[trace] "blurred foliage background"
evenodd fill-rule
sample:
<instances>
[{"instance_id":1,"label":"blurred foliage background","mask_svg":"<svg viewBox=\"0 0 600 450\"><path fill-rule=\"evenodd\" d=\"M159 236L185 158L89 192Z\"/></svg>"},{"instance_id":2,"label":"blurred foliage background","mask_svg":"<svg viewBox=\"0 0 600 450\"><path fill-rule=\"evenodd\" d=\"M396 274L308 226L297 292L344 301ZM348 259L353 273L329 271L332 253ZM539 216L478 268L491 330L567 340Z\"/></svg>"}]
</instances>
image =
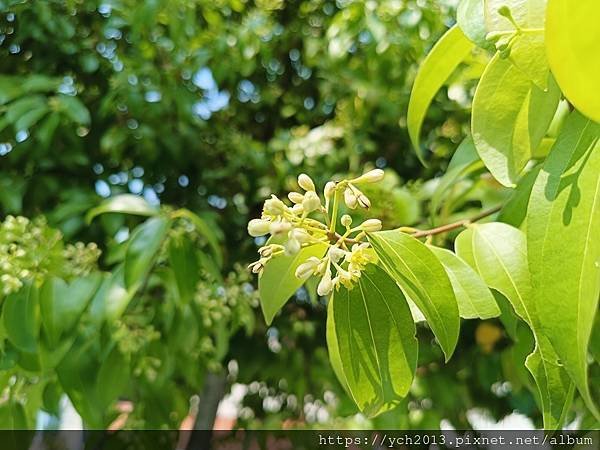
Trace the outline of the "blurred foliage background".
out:
<instances>
[{"instance_id":1,"label":"blurred foliage background","mask_svg":"<svg viewBox=\"0 0 600 450\"><path fill-rule=\"evenodd\" d=\"M105 428L120 414L119 400L133 405L121 427L132 428L177 427L187 415L200 411L197 425L212 426L215 404L236 384L245 386L235 427L342 427L439 428L442 419L459 428L470 428L469 411L476 409L497 419L516 410L541 423L522 362L527 352L528 332L496 321L464 321L457 353L448 365L428 329L420 327L421 352L416 383L404 405L373 420L361 418L337 382L328 361L325 343L325 304L309 287L301 289L269 329L258 312L254 282L243 267L254 259L258 244L246 235L246 222L257 215L266 195L293 190L298 173L307 172L322 186L328 179L361 172L375 166L386 170L386 181L367 193L375 206L371 214L383 219L385 228L443 221L497 204L506 194L494 181L475 172L453 184L451 200L432 212L430 201L454 151L466 132L473 82L483 66L474 59L438 95L424 125L428 167L421 166L409 144L405 116L411 86L418 65L438 37L453 23L455 2L427 0L254 0L102 0L1 0L0 13L0 257L3 304L0 413L8 426L39 426L39 410L58 416L62 393L66 393L88 427ZM126 193L143 198L147 205L167 211L191 210L206 228L198 231L192 218L179 217L159 244L161 249L141 288L124 301L118 313L103 313L113 294L97 294L48 351L48 328L27 324L36 340L29 348L11 334L12 322L26 323L30 313L9 297L54 277L69 282L96 275L109 284L122 267L128 244L146 218L112 212L87 223L85 214L108 199ZM175 281L178 261L168 253L182 238L198 268L189 298L184 301ZM222 261L205 257L216 244Z\"/></svg>"}]
</instances>

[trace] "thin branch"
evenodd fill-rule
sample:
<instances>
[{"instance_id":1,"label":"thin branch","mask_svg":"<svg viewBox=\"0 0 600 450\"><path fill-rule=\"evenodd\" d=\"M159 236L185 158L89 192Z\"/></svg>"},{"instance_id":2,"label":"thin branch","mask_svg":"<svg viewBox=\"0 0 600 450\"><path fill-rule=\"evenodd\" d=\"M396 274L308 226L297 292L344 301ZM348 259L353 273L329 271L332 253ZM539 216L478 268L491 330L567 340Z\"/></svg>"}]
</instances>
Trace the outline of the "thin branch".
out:
<instances>
[{"instance_id":1,"label":"thin branch","mask_svg":"<svg viewBox=\"0 0 600 450\"><path fill-rule=\"evenodd\" d=\"M476 222L497 212L501 209L503 205L499 205L495 207L484 211L470 218L461 220L453 223L448 224L428 230L421 230L413 233L412 236L417 238L435 235L451 231L458 228L464 227L472 223Z\"/></svg>"}]
</instances>

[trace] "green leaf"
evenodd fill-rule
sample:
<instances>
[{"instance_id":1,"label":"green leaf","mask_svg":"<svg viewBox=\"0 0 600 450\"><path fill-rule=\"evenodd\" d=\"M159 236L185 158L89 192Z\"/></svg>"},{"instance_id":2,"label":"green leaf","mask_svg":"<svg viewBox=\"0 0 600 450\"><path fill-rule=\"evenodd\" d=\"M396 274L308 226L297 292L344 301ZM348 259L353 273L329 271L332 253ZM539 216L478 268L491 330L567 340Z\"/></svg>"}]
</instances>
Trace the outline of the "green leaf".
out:
<instances>
[{"instance_id":1,"label":"green leaf","mask_svg":"<svg viewBox=\"0 0 600 450\"><path fill-rule=\"evenodd\" d=\"M459 311L452 285L443 265L430 249L416 238L395 230L368 234L369 240L386 271L400 286L408 298L414 302L423 314L436 337L445 355L447 361L454 351L458 338L460 323Z\"/></svg>"},{"instance_id":2,"label":"green leaf","mask_svg":"<svg viewBox=\"0 0 600 450\"><path fill-rule=\"evenodd\" d=\"M123 265L119 265L110 275L107 274L101 284L93 298L90 307L90 316L93 323L97 325L101 325L105 321L111 322L119 318L125 310L135 293L135 289L126 289L124 281L124 270Z\"/></svg>"},{"instance_id":3,"label":"green leaf","mask_svg":"<svg viewBox=\"0 0 600 450\"><path fill-rule=\"evenodd\" d=\"M596 0L581 0L574 2L567 0L549 0L546 17L546 48L550 67L561 89L572 104L585 115L596 122L600 122L600 89L598 89L598 75L600 71L600 26L600 3Z\"/></svg>"},{"instance_id":4,"label":"green leaf","mask_svg":"<svg viewBox=\"0 0 600 450\"><path fill-rule=\"evenodd\" d=\"M200 270L196 253L192 243L186 236L174 236L169 243L169 262L175 276L179 297L183 303L187 303L191 301L195 293L197 284L199 280L199 274Z\"/></svg>"},{"instance_id":5,"label":"green leaf","mask_svg":"<svg viewBox=\"0 0 600 450\"><path fill-rule=\"evenodd\" d=\"M472 121L472 132L474 143L481 158L494 177L505 186L514 186L522 170L531 157L532 153L540 144L553 118L559 101L560 92L555 83L551 78L547 93L534 86L524 74L509 61L496 55L488 65L478 85L473 102Z\"/></svg>"},{"instance_id":6,"label":"green leaf","mask_svg":"<svg viewBox=\"0 0 600 450\"><path fill-rule=\"evenodd\" d=\"M517 229L506 224L493 222L481 225L473 225L458 236L455 243L457 254L470 262L490 288L495 289L508 299L515 311L531 328L536 338L536 349L528 359L527 366L536 381L540 395L545 429L556 429L563 423L573 396L572 385L552 346L540 330L538 314L533 298L531 282L527 261L527 245L524 233Z\"/></svg>"},{"instance_id":7,"label":"green leaf","mask_svg":"<svg viewBox=\"0 0 600 450\"><path fill-rule=\"evenodd\" d=\"M500 310L497 305L491 292L478 274L465 262L449 250L437 247L431 246L429 247L442 263L450 279L457 300L459 311L461 317L467 319L479 318L480 319L487 319L500 316Z\"/></svg>"},{"instance_id":8,"label":"green leaf","mask_svg":"<svg viewBox=\"0 0 600 450\"><path fill-rule=\"evenodd\" d=\"M600 419L600 414L594 405L589 392L587 377L587 351L600 294L600 234L600 130L600 126L574 111L567 120L534 184L527 214L527 228L529 265L540 322L544 333L553 345L562 363L573 379L591 411Z\"/></svg>"},{"instance_id":9,"label":"green leaf","mask_svg":"<svg viewBox=\"0 0 600 450\"><path fill-rule=\"evenodd\" d=\"M99 369L95 385L97 399L101 408L105 408L111 405L118 397L124 393L128 385L130 376L130 366L128 358L121 353L117 345L114 343L112 349L102 363Z\"/></svg>"},{"instance_id":10,"label":"green leaf","mask_svg":"<svg viewBox=\"0 0 600 450\"><path fill-rule=\"evenodd\" d=\"M371 265L362 274L357 284L350 290L343 287L331 296L328 317L330 328L329 338L330 351L334 356L332 362L341 381L348 389L352 398L363 413L371 417L396 406L409 391L416 367L418 350L414 323L407 304L401 291L393 280L379 266Z\"/></svg>"},{"instance_id":11,"label":"green leaf","mask_svg":"<svg viewBox=\"0 0 600 450\"><path fill-rule=\"evenodd\" d=\"M48 106L45 104L37 108L32 109L28 111L24 114L15 122L14 127L17 130L28 130L46 115L50 110Z\"/></svg>"},{"instance_id":12,"label":"green leaf","mask_svg":"<svg viewBox=\"0 0 600 450\"><path fill-rule=\"evenodd\" d=\"M30 96L23 97L10 104L6 109L6 119L14 125L19 119L32 110L46 107L47 105L45 97L37 95L28 95Z\"/></svg>"},{"instance_id":13,"label":"green leaf","mask_svg":"<svg viewBox=\"0 0 600 450\"><path fill-rule=\"evenodd\" d=\"M53 347L57 345L62 335L72 330L94 295L100 283L100 275L96 274L83 278L79 278L70 284L59 278L51 277L46 280L40 291L39 299L42 325L48 340L49 345Z\"/></svg>"},{"instance_id":14,"label":"green leaf","mask_svg":"<svg viewBox=\"0 0 600 450\"><path fill-rule=\"evenodd\" d=\"M547 88L548 75L549 71L544 45L544 20L546 5L546 0L485 0L485 14L486 28L488 32L505 32L505 40L509 37L506 33L517 31L514 24L507 18L499 13L500 7L508 7L515 21L522 31L516 34L511 46L509 60L542 90Z\"/></svg>"},{"instance_id":15,"label":"green leaf","mask_svg":"<svg viewBox=\"0 0 600 450\"><path fill-rule=\"evenodd\" d=\"M475 46L467 39L458 26L454 26L441 37L423 62L415 79L409 103L407 121L410 138L419 159L424 163L424 158L420 143L420 133L424 118L434 96L458 66L467 56Z\"/></svg>"},{"instance_id":16,"label":"green leaf","mask_svg":"<svg viewBox=\"0 0 600 450\"><path fill-rule=\"evenodd\" d=\"M65 114L70 119L74 122L81 125L90 125L91 121L91 117L89 111L79 98L71 96L65 95L58 95L57 98L61 109Z\"/></svg>"},{"instance_id":17,"label":"green leaf","mask_svg":"<svg viewBox=\"0 0 600 450\"><path fill-rule=\"evenodd\" d=\"M274 317L277 313L294 293L301 287L304 281L297 278L295 274L297 267L311 257L322 258L327 250L327 245L318 243L301 249L299 253L293 256L279 255L268 262L265 266L259 279L259 287L260 301L264 317L267 324L271 324Z\"/></svg>"},{"instance_id":18,"label":"green leaf","mask_svg":"<svg viewBox=\"0 0 600 450\"><path fill-rule=\"evenodd\" d=\"M126 289L137 289L141 284L149 272L153 264L171 225L170 218L158 216L149 219L137 227L133 232L127 247L124 264L124 281Z\"/></svg>"},{"instance_id":19,"label":"green leaf","mask_svg":"<svg viewBox=\"0 0 600 450\"><path fill-rule=\"evenodd\" d=\"M143 197L131 194L122 194L109 198L97 207L90 210L86 216L86 220L89 224L96 216L107 213L120 213L144 216L156 216L159 212L158 208L151 206Z\"/></svg>"},{"instance_id":20,"label":"green leaf","mask_svg":"<svg viewBox=\"0 0 600 450\"><path fill-rule=\"evenodd\" d=\"M186 209L179 209L177 214L190 220L196 229L206 240L213 254L215 260L218 266L222 268L223 262L223 256L219 240L214 230L206 221L196 214Z\"/></svg>"},{"instance_id":21,"label":"green leaf","mask_svg":"<svg viewBox=\"0 0 600 450\"><path fill-rule=\"evenodd\" d=\"M518 228L522 225L525 220L527 212L527 207L532 189L538 173L541 168L541 164L524 175L518 182L516 187L500 211L497 220Z\"/></svg>"},{"instance_id":22,"label":"green leaf","mask_svg":"<svg viewBox=\"0 0 600 450\"><path fill-rule=\"evenodd\" d=\"M29 353L34 353L37 348L37 343L40 327L38 295L39 296L38 290L32 282L28 280L20 290L8 295L5 300L2 311L3 324L6 336L15 347L22 351Z\"/></svg>"},{"instance_id":23,"label":"green leaf","mask_svg":"<svg viewBox=\"0 0 600 450\"><path fill-rule=\"evenodd\" d=\"M457 10L457 23L465 35L474 43L480 47L485 49L494 48L486 39L487 32L484 11L484 0L462 0L459 4Z\"/></svg>"},{"instance_id":24,"label":"green leaf","mask_svg":"<svg viewBox=\"0 0 600 450\"><path fill-rule=\"evenodd\" d=\"M436 214L443 200L457 181L466 177L470 174L484 167L475 148L472 138L469 136L463 140L455 152L450 162L446 171L440 180L431 198L430 207L433 216Z\"/></svg>"}]
</instances>

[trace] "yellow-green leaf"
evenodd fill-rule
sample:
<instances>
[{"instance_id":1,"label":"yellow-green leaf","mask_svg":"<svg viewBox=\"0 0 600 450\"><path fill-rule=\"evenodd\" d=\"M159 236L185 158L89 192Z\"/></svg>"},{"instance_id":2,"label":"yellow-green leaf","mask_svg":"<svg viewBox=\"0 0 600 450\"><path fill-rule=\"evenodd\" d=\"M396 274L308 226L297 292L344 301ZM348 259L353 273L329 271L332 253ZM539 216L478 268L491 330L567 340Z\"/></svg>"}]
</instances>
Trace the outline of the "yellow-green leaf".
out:
<instances>
[{"instance_id":1,"label":"yellow-green leaf","mask_svg":"<svg viewBox=\"0 0 600 450\"><path fill-rule=\"evenodd\" d=\"M445 33L432 49L423 62L415 79L409 102L407 121L410 138L419 159L424 163L423 151L420 146L420 133L425 115L435 95L462 61L464 60L474 47L473 43L466 37L458 26L454 26Z\"/></svg>"},{"instance_id":2,"label":"yellow-green leaf","mask_svg":"<svg viewBox=\"0 0 600 450\"><path fill-rule=\"evenodd\" d=\"M600 71L600 4L599 0L549 0L546 15L546 48L550 67L560 87L570 102L585 115L596 122L600 122L600 91L599 87Z\"/></svg>"}]
</instances>

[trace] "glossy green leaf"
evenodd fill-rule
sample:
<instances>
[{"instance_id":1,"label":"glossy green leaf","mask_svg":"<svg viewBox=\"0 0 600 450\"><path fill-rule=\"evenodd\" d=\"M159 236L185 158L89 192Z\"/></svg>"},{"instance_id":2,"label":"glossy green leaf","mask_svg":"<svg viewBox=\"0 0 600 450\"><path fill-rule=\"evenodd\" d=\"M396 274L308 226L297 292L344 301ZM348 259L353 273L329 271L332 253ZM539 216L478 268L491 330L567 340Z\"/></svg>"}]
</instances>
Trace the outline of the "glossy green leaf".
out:
<instances>
[{"instance_id":1,"label":"glossy green leaf","mask_svg":"<svg viewBox=\"0 0 600 450\"><path fill-rule=\"evenodd\" d=\"M187 303L191 301L196 290L196 286L199 280L200 269L193 244L186 236L176 236L170 239L169 246L169 263L174 273L180 300Z\"/></svg>"},{"instance_id":2,"label":"glossy green leaf","mask_svg":"<svg viewBox=\"0 0 600 450\"><path fill-rule=\"evenodd\" d=\"M527 214L527 228L529 263L536 303L542 328L590 408L600 418L589 393L587 371L587 352L600 292L600 233L600 126L574 111L568 119L535 182Z\"/></svg>"},{"instance_id":3,"label":"glossy green leaf","mask_svg":"<svg viewBox=\"0 0 600 450\"><path fill-rule=\"evenodd\" d=\"M544 46L544 20L546 4L546 0L485 0L485 16L486 28L488 32L504 32L504 38L509 39L507 33L516 31L514 24L507 18L498 12L501 7L508 7L516 23L523 31L516 34L510 49L509 60L542 90L546 89L547 85L549 69Z\"/></svg>"},{"instance_id":4,"label":"glossy green leaf","mask_svg":"<svg viewBox=\"0 0 600 450\"><path fill-rule=\"evenodd\" d=\"M559 101L560 93L554 81L550 80L547 93L534 86L524 74L509 61L496 55L488 65L478 85L473 102L472 123L472 132L474 143L481 158L494 177L505 186L514 186L521 172L542 140L553 118Z\"/></svg>"},{"instance_id":5,"label":"glossy green leaf","mask_svg":"<svg viewBox=\"0 0 600 450\"><path fill-rule=\"evenodd\" d=\"M135 289L126 289L124 279L124 269L122 264L113 270L112 274L106 274L101 284L93 298L90 307L90 314L93 324L100 325L105 321L111 322L119 318L124 312L135 293Z\"/></svg>"},{"instance_id":6,"label":"glossy green leaf","mask_svg":"<svg viewBox=\"0 0 600 450\"><path fill-rule=\"evenodd\" d=\"M213 254L214 259L219 267L221 267L223 263L223 256L219 240L214 230L205 220L196 214L186 209L179 209L177 214L190 220L196 229L206 240Z\"/></svg>"},{"instance_id":7,"label":"glossy green leaf","mask_svg":"<svg viewBox=\"0 0 600 450\"><path fill-rule=\"evenodd\" d=\"M465 35L474 43L480 47L486 49L493 48L493 46L485 39L488 32L486 27L484 11L484 6L485 0L461 0L457 9L457 23Z\"/></svg>"},{"instance_id":8,"label":"glossy green leaf","mask_svg":"<svg viewBox=\"0 0 600 450\"><path fill-rule=\"evenodd\" d=\"M343 287L333 294L330 300L329 314L332 318L329 344L334 347L330 350L336 356L335 348L336 343L340 361L333 360L334 367L339 364L336 371L341 373L341 383L345 384L356 404L365 415L371 417L397 405L408 392L412 383L417 361L417 341L415 337L415 326L407 304L400 289L384 270L372 264L362 274L358 283L350 290Z\"/></svg>"},{"instance_id":9,"label":"glossy green leaf","mask_svg":"<svg viewBox=\"0 0 600 450\"><path fill-rule=\"evenodd\" d=\"M473 44L463 33L458 26L454 26L437 42L423 62L415 79L409 102L407 121L411 141L420 160L424 163L424 158L420 143L420 135L422 124L429 106L435 95L462 61L466 58L473 48Z\"/></svg>"},{"instance_id":10,"label":"glossy green leaf","mask_svg":"<svg viewBox=\"0 0 600 450\"><path fill-rule=\"evenodd\" d=\"M436 214L445 197L451 189L453 185L470 174L484 167L483 163L480 159L471 137L469 136L463 140L455 152L450 162L446 171L440 180L432 196L430 204L430 210L433 216Z\"/></svg>"},{"instance_id":11,"label":"glossy green leaf","mask_svg":"<svg viewBox=\"0 0 600 450\"><path fill-rule=\"evenodd\" d=\"M124 279L126 288L131 289L141 284L149 272L153 264L171 225L171 219L164 217L153 217L140 225L133 231L126 252L124 264Z\"/></svg>"},{"instance_id":12,"label":"glossy green leaf","mask_svg":"<svg viewBox=\"0 0 600 450\"><path fill-rule=\"evenodd\" d=\"M149 204L143 197L131 194L122 194L109 198L97 207L90 210L86 216L86 220L89 224L97 215L108 213L119 213L146 216L153 216L158 214L159 209Z\"/></svg>"},{"instance_id":13,"label":"glossy green leaf","mask_svg":"<svg viewBox=\"0 0 600 450\"><path fill-rule=\"evenodd\" d=\"M297 254L293 256L280 255L268 262L265 266L259 278L259 289L261 306L266 323L270 324L274 317L288 300L302 285L305 282L294 275L297 267L311 257L321 258L327 250L327 244L316 244L304 248Z\"/></svg>"},{"instance_id":14,"label":"glossy green leaf","mask_svg":"<svg viewBox=\"0 0 600 450\"><path fill-rule=\"evenodd\" d=\"M481 225L473 225L458 236L455 243L457 254L474 264L475 268L489 287L495 289L508 299L515 311L531 328L536 338L536 349L528 358L527 365L537 384L540 396L545 428L557 429L564 421L573 397L573 387L552 346L540 329L538 314L533 298L531 282L527 261L527 246L525 234L518 229L502 223L493 222Z\"/></svg>"},{"instance_id":15,"label":"glossy green leaf","mask_svg":"<svg viewBox=\"0 0 600 450\"><path fill-rule=\"evenodd\" d=\"M472 319L474 318L487 319L500 316L500 310L497 305L491 292L478 274L464 261L452 252L446 249L431 246L429 247L442 263L450 279L457 300L460 316L466 319Z\"/></svg>"},{"instance_id":16,"label":"glossy green leaf","mask_svg":"<svg viewBox=\"0 0 600 450\"><path fill-rule=\"evenodd\" d=\"M460 320L457 302L452 285L444 267L432 251L424 244L410 235L394 230L373 233L369 234L369 240L385 269L389 274L400 286L408 298L414 302L425 317L431 329L435 335L448 361L454 350L458 339Z\"/></svg>"},{"instance_id":17,"label":"glossy green leaf","mask_svg":"<svg viewBox=\"0 0 600 450\"><path fill-rule=\"evenodd\" d=\"M20 290L9 295L5 298L2 310L2 316L5 334L12 344L20 350L26 352L32 353L36 351L37 347L37 341L40 329L39 298L39 293L37 288L31 281L27 281Z\"/></svg>"},{"instance_id":18,"label":"glossy green leaf","mask_svg":"<svg viewBox=\"0 0 600 450\"><path fill-rule=\"evenodd\" d=\"M561 89L572 104L585 115L596 122L600 122L600 89L598 89L598 82L600 71L600 12L600 3L596 0L579 0L575 2L567 0L549 0L547 9L546 22L546 48L550 67Z\"/></svg>"},{"instance_id":19,"label":"glossy green leaf","mask_svg":"<svg viewBox=\"0 0 600 450\"><path fill-rule=\"evenodd\" d=\"M100 276L96 274L83 278L78 278L70 284L59 278L51 277L46 280L40 291L39 300L42 326L48 339L48 344L52 347L57 345L62 335L68 332L74 327L98 288L100 281Z\"/></svg>"},{"instance_id":20,"label":"glossy green leaf","mask_svg":"<svg viewBox=\"0 0 600 450\"><path fill-rule=\"evenodd\" d=\"M499 213L497 220L515 227L519 228L525 220L527 212L527 207L534 182L541 168L541 164L524 175L518 182L515 188Z\"/></svg>"},{"instance_id":21,"label":"glossy green leaf","mask_svg":"<svg viewBox=\"0 0 600 450\"><path fill-rule=\"evenodd\" d=\"M129 383L130 371L128 358L120 352L118 346L115 345L104 360L99 368L95 385L96 393L100 407L108 407L124 393Z\"/></svg>"},{"instance_id":22,"label":"glossy green leaf","mask_svg":"<svg viewBox=\"0 0 600 450\"><path fill-rule=\"evenodd\" d=\"M327 308L326 331L326 339L330 363L338 380L347 393L347 394L351 396L351 392L343 370L338 341L335 326L334 309L333 311L334 300L332 295L328 302Z\"/></svg>"}]
</instances>

